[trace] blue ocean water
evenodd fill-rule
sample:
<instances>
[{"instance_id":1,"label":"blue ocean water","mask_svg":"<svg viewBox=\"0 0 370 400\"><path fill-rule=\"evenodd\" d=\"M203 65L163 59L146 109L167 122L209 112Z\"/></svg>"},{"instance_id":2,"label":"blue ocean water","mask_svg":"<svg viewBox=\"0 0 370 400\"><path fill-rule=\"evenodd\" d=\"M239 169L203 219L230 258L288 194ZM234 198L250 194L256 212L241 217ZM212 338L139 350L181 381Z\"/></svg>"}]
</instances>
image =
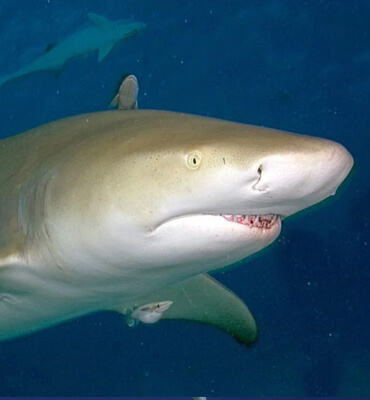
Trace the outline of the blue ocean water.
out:
<instances>
[{"instance_id":1,"label":"blue ocean water","mask_svg":"<svg viewBox=\"0 0 370 400\"><path fill-rule=\"evenodd\" d=\"M136 37L115 47L103 61L98 64L97 53L70 60L58 74L40 72L14 80L0 88L0 137L4 138L61 117L106 109L125 73L134 73L140 81L139 107L174 110L206 115L333 139L343 143L353 154L357 166L335 198L285 221L281 236L270 248L236 268L217 274L217 278L234 291L249 305L259 323L260 339L252 348L244 348L226 334L210 327L183 322L162 322L154 326L129 329L120 315L100 313L28 336L0 344L0 396L175 396L199 394L211 396L363 396L370 395L370 296L369 247L370 157L370 5L369 1L217 0L125 0L121 1L107 0L0 0L0 76L16 70L41 54L44 49L84 25L88 25L87 12L93 12L111 19L136 19L147 23L147 28Z\"/></svg>"}]
</instances>

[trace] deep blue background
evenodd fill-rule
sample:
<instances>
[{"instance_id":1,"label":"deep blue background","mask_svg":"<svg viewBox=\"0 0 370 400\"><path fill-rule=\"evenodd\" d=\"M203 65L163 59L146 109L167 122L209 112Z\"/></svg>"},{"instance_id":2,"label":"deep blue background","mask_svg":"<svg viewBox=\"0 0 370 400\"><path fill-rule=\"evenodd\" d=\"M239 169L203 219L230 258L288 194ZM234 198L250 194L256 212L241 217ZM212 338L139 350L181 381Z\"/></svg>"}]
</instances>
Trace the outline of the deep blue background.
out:
<instances>
[{"instance_id":1,"label":"deep blue background","mask_svg":"<svg viewBox=\"0 0 370 400\"><path fill-rule=\"evenodd\" d=\"M136 73L140 82L140 107L176 110L224 118L324 137L342 142L353 154L356 164L354 172L337 196L324 204L285 221L282 235L274 245L251 261L216 276L244 299L253 311L259 323L260 340L251 350L242 347L227 335L209 327L182 322L165 322L149 328L128 329L119 315L98 314L23 338L0 344L0 396L43 395L96 396L167 396L200 394L210 396L299 395L370 395L370 295L369 251L370 155L370 1L198 0L189 1L167 0L41 0L0 0L0 75L12 72L43 52L44 48L89 22L87 12L99 13L113 19L133 17L149 25L141 35L115 48L103 62L98 63L96 54L68 62L58 76L43 72L15 80L0 88L0 136L5 137L63 116L106 109L125 72Z\"/></svg>"}]
</instances>

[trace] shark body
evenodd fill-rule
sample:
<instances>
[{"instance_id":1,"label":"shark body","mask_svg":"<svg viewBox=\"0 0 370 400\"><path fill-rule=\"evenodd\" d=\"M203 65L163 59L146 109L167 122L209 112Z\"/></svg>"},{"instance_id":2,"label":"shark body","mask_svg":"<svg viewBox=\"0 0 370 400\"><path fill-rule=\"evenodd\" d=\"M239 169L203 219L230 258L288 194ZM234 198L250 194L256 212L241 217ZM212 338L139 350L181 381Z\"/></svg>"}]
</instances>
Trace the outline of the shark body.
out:
<instances>
[{"instance_id":1,"label":"shark body","mask_svg":"<svg viewBox=\"0 0 370 400\"><path fill-rule=\"evenodd\" d=\"M57 44L40 57L28 65L6 76L0 76L0 86L9 81L25 75L40 71L52 70L56 71L60 70L67 61L76 57L98 51L99 55L98 57L99 61L103 60L109 53L116 44L134 36L145 27L145 23L123 20L111 21L101 16L92 13L88 15L92 22L92 26L77 31Z\"/></svg>"},{"instance_id":2,"label":"shark body","mask_svg":"<svg viewBox=\"0 0 370 400\"><path fill-rule=\"evenodd\" d=\"M254 254L274 241L280 233L282 219L333 195L352 167L353 159L343 146L332 141L214 119L171 112L143 110L116 110L66 118L0 141L0 339L7 339L32 332L83 315L102 310L116 311L125 315L130 326L139 322L154 323L160 318L193 320L214 325L228 332L241 342L248 344L256 339L256 324L248 308L235 294L206 274Z\"/></svg>"}]
</instances>

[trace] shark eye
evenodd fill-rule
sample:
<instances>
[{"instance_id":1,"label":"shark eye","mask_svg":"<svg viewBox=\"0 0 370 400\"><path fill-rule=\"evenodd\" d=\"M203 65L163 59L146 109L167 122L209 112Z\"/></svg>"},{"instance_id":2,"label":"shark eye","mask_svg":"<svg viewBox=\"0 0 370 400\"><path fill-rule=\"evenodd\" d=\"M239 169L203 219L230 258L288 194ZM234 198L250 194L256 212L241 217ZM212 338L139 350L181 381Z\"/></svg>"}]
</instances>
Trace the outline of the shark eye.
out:
<instances>
[{"instance_id":1,"label":"shark eye","mask_svg":"<svg viewBox=\"0 0 370 400\"><path fill-rule=\"evenodd\" d=\"M186 164L189 169L197 169L200 167L202 158L201 154L198 152L192 152L188 154Z\"/></svg>"}]
</instances>

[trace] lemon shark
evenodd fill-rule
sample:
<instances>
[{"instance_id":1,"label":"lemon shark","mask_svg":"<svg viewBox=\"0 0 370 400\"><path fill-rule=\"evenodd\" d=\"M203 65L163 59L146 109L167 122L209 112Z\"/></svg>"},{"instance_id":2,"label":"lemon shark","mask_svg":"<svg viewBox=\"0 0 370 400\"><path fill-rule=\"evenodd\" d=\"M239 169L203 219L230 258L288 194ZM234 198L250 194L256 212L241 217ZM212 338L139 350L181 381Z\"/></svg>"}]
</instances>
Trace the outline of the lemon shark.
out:
<instances>
[{"instance_id":1,"label":"lemon shark","mask_svg":"<svg viewBox=\"0 0 370 400\"><path fill-rule=\"evenodd\" d=\"M134 75L125 80L113 102L119 110L99 112L62 119L0 141L0 339L4 340L26 334L84 315L106 310L123 314L131 327L140 322L152 324L161 319L191 320L215 326L229 333L241 343L252 344L257 336L256 323L249 309L239 297L207 274L250 256L272 243L280 233L282 219L313 205L334 194L353 166L352 155L340 144L329 140L176 112L137 109L138 84Z\"/></svg>"},{"instance_id":2,"label":"lemon shark","mask_svg":"<svg viewBox=\"0 0 370 400\"><path fill-rule=\"evenodd\" d=\"M92 23L90 27L81 29L72 34L49 49L43 55L19 70L6 76L0 76L0 86L9 81L22 76L36 72L50 70L59 71L68 60L76 57L98 51L98 60L101 61L106 57L116 44L134 36L146 26L143 22L124 20L111 21L104 17L90 12L88 16Z\"/></svg>"}]
</instances>

